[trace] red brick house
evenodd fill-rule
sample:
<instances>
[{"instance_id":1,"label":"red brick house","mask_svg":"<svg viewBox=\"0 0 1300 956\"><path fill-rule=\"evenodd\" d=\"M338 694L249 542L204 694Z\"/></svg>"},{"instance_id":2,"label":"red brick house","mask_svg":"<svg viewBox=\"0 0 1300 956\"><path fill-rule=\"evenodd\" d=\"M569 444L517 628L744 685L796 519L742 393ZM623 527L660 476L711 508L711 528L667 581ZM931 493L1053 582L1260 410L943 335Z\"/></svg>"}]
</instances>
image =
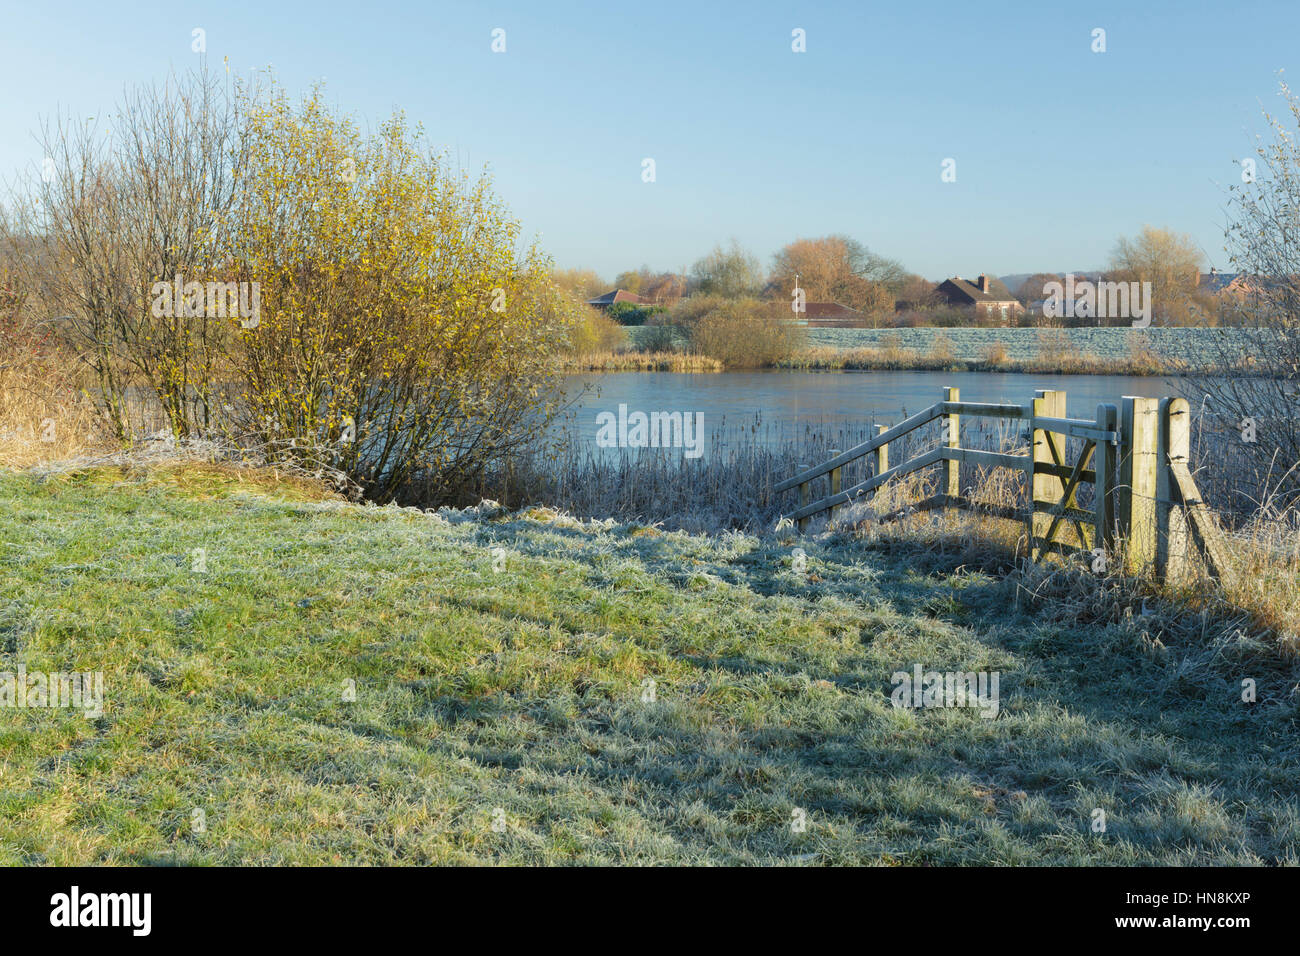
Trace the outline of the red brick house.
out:
<instances>
[{"instance_id":1,"label":"red brick house","mask_svg":"<svg viewBox=\"0 0 1300 956\"><path fill-rule=\"evenodd\" d=\"M1008 324L1016 316L1024 312L1024 308L999 279L982 274L974 281L957 277L949 278L936 287L935 294L939 301L954 307L970 309L975 317L991 323L999 321L1003 324Z\"/></svg>"}]
</instances>

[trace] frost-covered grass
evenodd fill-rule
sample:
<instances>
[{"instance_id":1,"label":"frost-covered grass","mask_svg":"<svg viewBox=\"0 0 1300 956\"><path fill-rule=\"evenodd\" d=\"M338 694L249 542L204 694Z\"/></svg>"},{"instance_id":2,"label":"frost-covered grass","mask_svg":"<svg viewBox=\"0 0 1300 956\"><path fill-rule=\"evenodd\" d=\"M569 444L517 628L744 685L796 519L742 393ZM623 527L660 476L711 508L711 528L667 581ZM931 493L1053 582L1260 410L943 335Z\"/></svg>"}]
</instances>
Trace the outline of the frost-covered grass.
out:
<instances>
[{"instance_id":1,"label":"frost-covered grass","mask_svg":"<svg viewBox=\"0 0 1300 956\"><path fill-rule=\"evenodd\" d=\"M1224 643L1207 656L1205 628L1162 631L1141 616L1081 623L1017 599L1013 582L850 539L668 533L647 527L576 521L541 509L510 515L358 507L331 500L310 485L193 464L182 469L0 476L0 670L103 670L108 707L98 720L67 711L0 709L0 863L887 863L1298 863L1300 755L1293 671L1272 669L1256 649ZM890 674L920 663L925 669L1000 672L1001 714L990 721L971 709L894 709ZM1241 704L1241 678L1258 680L1260 703ZM1091 832L1096 808L1106 811L1106 832ZM207 832L194 832L194 810L203 810ZM796 569L793 547L807 551L807 568Z\"/></svg>"}]
</instances>

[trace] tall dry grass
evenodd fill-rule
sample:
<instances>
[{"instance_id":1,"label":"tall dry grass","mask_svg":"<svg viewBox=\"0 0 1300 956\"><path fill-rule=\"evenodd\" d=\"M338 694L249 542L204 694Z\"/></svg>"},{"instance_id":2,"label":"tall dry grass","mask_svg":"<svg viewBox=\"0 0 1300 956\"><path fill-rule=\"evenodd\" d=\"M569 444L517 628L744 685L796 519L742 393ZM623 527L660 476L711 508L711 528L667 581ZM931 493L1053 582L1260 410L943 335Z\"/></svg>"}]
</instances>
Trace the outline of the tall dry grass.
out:
<instances>
[{"instance_id":1,"label":"tall dry grass","mask_svg":"<svg viewBox=\"0 0 1300 956\"><path fill-rule=\"evenodd\" d=\"M4 310L0 315L0 466L21 467L81 456L113 446L112 438L84 390L74 356L58 346L48 328L35 321L24 311L21 296L10 293L0 296Z\"/></svg>"},{"instance_id":2,"label":"tall dry grass","mask_svg":"<svg viewBox=\"0 0 1300 956\"><path fill-rule=\"evenodd\" d=\"M577 355L564 356L559 361L559 367L566 372L623 371L714 372L722 372L725 367L722 361L709 356L667 351L608 351Z\"/></svg>"}]
</instances>

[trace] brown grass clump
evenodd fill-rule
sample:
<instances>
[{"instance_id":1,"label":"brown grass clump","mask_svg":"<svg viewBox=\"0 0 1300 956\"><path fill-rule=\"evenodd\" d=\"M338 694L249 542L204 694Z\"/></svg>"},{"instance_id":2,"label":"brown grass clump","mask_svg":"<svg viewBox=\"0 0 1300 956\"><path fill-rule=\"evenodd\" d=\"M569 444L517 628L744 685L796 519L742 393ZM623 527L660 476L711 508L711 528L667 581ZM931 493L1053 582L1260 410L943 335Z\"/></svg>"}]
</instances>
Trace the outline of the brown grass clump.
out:
<instances>
[{"instance_id":1,"label":"brown grass clump","mask_svg":"<svg viewBox=\"0 0 1300 956\"><path fill-rule=\"evenodd\" d=\"M270 465L243 465L231 462L192 460L180 457L153 463L141 456L134 458L121 458L113 464L95 465L78 465L57 469L36 469L33 474L45 481L62 484L71 483L114 486L128 484L168 489L194 500L220 499L236 495L254 495L301 502L346 501L346 497L319 479Z\"/></svg>"},{"instance_id":2,"label":"brown grass clump","mask_svg":"<svg viewBox=\"0 0 1300 956\"><path fill-rule=\"evenodd\" d=\"M19 295L0 288L0 466L21 467L83 455L111 447L111 440L77 378L75 358L54 343L52 333L24 313Z\"/></svg>"},{"instance_id":3,"label":"brown grass clump","mask_svg":"<svg viewBox=\"0 0 1300 956\"><path fill-rule=\"evenodd\" d=\"M956 352L952 340L946 335L939 335L933 340L928 356L928 360L947 366L952 366L956 361Z\"/></svg>"},{"instance_id":4,"label":"brown grass clump","mask_svg":"<svg viewBox=\"0 0 1300 956\"><path fill-rule=\"evenodd\" d=\"M1009 357L1005 346L999 342L989 344L981 352L980 363L994 369L999 369L1009 365Z\"/></svg>"}]
</instances>

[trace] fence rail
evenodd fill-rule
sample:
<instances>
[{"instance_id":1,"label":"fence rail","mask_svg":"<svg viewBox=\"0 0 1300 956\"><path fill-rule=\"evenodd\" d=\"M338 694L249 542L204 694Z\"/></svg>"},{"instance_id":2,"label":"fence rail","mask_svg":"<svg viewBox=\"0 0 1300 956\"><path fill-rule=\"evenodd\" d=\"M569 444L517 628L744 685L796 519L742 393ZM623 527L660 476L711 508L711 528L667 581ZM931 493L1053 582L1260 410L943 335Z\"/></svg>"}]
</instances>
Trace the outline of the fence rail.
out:
<instances>
[{"instance_id":1,"label":"fence rail","mask_svg":"<svg viewBox=\"0 0 1300 956\"><path fill-rule=\"evenodd\" d=\"M1067 418L1065 391L1040 390L1026 405L961 402L956 388L945 388L942 400L893 426L877 425L877 436L774 485L776 493L798 489L798 505L786 515L804 532L813 517L861 500L893 480L941 464L940 492L911 507L919 511L951 507L1025 521L1030 558L1041 558L1046 552L1113 552L1121 541L1130 572L1152 565L1161 577L1183 570L1190 538L1212 576L1221 577L1226 567L1222 532L1199 492L1189 468L1190 410L1186 399L1124 396L1118 404L1100 403L1093 420ZM1022 471L1029 494L1024 506L977 506L961 494L960 465ZM1025 421L1030 436L1026 454L1015 454L960 447L960 422L963 415ZM889 445L935 420L944 421L940 446L890 466ZM871 477L843 488L844 467L872 455ZM1084 484L1094 487L1092 511L1078 507L1078 491ZM1067 462L1066 439L1083 442L1075 462ZM828 492L813 501L813 484L827 477ZM1074 542L1062 532L1072 529Z\"/></svg>"}]
</instances>

